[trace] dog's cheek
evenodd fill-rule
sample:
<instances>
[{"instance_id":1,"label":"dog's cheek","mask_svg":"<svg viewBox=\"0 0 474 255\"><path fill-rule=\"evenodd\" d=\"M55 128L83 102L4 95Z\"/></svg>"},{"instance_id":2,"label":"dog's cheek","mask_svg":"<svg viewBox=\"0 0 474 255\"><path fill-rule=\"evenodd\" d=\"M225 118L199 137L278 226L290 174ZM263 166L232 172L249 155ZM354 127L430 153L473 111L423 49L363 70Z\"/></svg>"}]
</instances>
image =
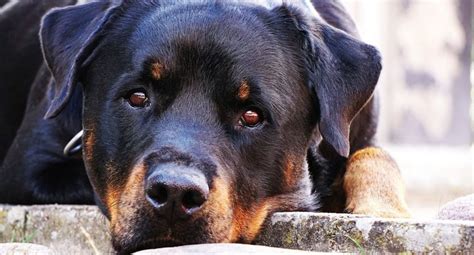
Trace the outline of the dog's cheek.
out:
<instances>
[{"instance_id":1,"label":"dog's cheek","mask_svg":"<svg viewBox=\"0 0 474 255\"><path fill-rule=\"evenodd\" d=\"M144 187L144 180L146 172L146 168L141 164L136 165L130 173L129 177L125 183L116 183L107 185L107 189L106 204L110 212L110 227L114 237L117 237L121 239L129 239L133 238L134 230L144 228L148 226L142 226L141 219L145 217L147 207L142 206L148 204L145 200ZM144 217L137 217L141 215Z\"/></svg>"},{"instance_id":2,"label":"dog's cheek","mask_svg":"<svg viewBox=\"0 0 474 255\"><path fill-rule=\"evenodd\" d=\"M292 192L298 189L302 178L304 178L303 170L307 169L306 168L305 154L300 154L304 156L300 157L293 154L288 154L285 156L283 168L283 175L284 179L283 188L283 193Z\"/></svg>"},{"instance_id":3,"label":"dog's cheek","mask_svg":"<svg viewBox=\"0 0 474 255\"><path fill-rule=\"evenodd\" d=\"M221 176L216 176L213 180L213 184L210 195L205 207L195 217L195 219L206 219L208 227L207 231L210 239L206 242L238 242L251 243L259 233L262 226L268 214L268 210L269 206L265 200L262 200L261 203L253 203L247 200L235 197L236 192L232 192L235 188L229 179Z\"/></svg>"},{"instance_id":4,"label":"dog's cheek","mask_svg":"<svg viewBox=\"0 0 474 255\"><path fill-rule=\"evenodd\" d=\"M83 153L83 158L86 168L89 179L95 191L98 195L102 203L107 206L107 199L108 189L105 181L107 177L109 165L105 164L103 159L100 159L97 155L96 147L97 145L97 136L93 127L94 126L89 125L89 128L84 128ZM111 209L107 208L109 210Z\"/></svg>"},{"instance_id":5,"label":"dog's cheek","mask_svg":"<svg viewBox=\"0 0 474 255\"><path fill-rule=\"evenodd\" d=\"M126 189L125 187L124 189L125 184L119 184L112 182L110 182L106 184L105 198L105 204L108 209L110 217L110 225L112 229L114 228L118 221L120 217L120 215L127 215L122 213L119 210L126 209L121 206L121 204L123 194Z\"/></svg>"},{"instance_id":6,"label":"dog's cheek","mask_svg":"<svg viewBox=\"0 0 474 255\"><path fill-rule=\"evenodd\" d=\"M269 205L265 202L261 202L249 207L237 206L233 209L233 216L230 239L231 242L236 242L251 243L257 237L264 222L268 215L268 211Z\"/></svg>"},{"instance_id":7,"label":"dog's cheek","mask_svg":"<svg viewBox=\"0 0 474 255\"><path fill-rule=\"evenodd\" d=\"M83 147L84 151L83 155L86 162L92 162L94 153L94 150L96 142L96 136L94 131L92 130L86 130L84 134L84 145Z\"/></svg>"},{"instance_id":8,"label":"dog's cheek","mask_svg":"<svg viewBox=\"0 0 474 255\"><path fill-rule=\"evenodd\" d=\"M97 140L95 130L94 128L86 128L84 133L83 154L85 164L88 170L88 175L92 185L104 205L106 206L110 220L115 223L118 213L118 202L123 189L123 185L110 180L110 176L115 169L111 162L106 162L106 160L98 158L96 148Z\"/></svg>"},{"instance_id":9,"label":"dog's cheek","mask_svg":"<svg viewBox=\"0 0 474 255\"><path fill-rule=\"evenodd\" d=\"M232 208L234 207L231 196L231 187L230 182L227 178L216 175L213 179L209 197L204 208L193 218L198 219L206 219L208 227L207 231L209 232L210 238L209 242L230 242L230 231L229 224L232 220Z\"/></svg>"},{"instance_id":10,"label":"dog's cheek","mask_svg":"<svg viewBox=\"0 0 474 255\"><path fill-rule=\"evenodd\" d=\"M300 208L300 205L305 203L304 198L299 198L300 190L304 190L303 186L307 186L304 180L309 177L302 172L305 170L305 156L299 157L295 154L288 153L284 158L279 171L283 171L276 175L284 177L280 180L275 181L274 185L279 185L279 191L280 195L272 197L262 198L257 201L249 201L250 194L244 198L238 198L234 204L232 224L230 236L230 242L236 242L251 243L256 239L265 221L270 214L276 211L291 211Z\"/></svg>"}]
</instances>

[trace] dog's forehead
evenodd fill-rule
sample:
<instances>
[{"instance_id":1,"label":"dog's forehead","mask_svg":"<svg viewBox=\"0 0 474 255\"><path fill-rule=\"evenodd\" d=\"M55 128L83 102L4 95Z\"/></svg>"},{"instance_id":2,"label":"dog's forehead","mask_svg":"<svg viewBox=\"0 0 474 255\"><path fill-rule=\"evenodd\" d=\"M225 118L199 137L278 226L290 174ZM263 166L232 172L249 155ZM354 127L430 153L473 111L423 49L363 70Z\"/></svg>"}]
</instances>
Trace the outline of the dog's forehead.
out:
<instances>
[{"instance_id":1,"label":"dog's forehead","mask_svg":"<svg viewBox=\"0 0 474 255\"><path fill-rule=\"evenodd\" d=\"M240 1L228 0L222 1L188 0L168 4L164 1L143 13L141 17L135 19L137 23L130 22L126 19L117 28L129 27L130 34L110 33L110 39L106 42L120 46L110 48L121 50L119 54L103 54L105 60L121 63L114 69L139 75L147 74L157 80L178 79L185 84L198 81L203 82L213 80L208 84L231 84L236 87L244 81L248 81L253 92L264 88L270 102L291 102L290 97L295 96L293 83L301 83L299 72L299 59L293 53L292 41L274 31L265 18L265 14L260 7L252 8L258 3L270 9L286 1L252 1L248 0ZM223 3L234 3L243 8L233 8ZM121 40L116 40L116 36L120 36Z\"/></svg>"},{"instance_id":2,"label":"dog's forehead","mask_svg":"<svg viewBox=\"0 0 474 255\"><path fill-rule=\"evenodd\" d=\"M134 28L128 41L130 51L132 55L132 64L137 67L150 60L162 60L160 64L164 64L169 67L169 62L174 62L178 52L189 58L191 54L209 54L207 59L218 56L220 63L227 57L233 61L237 61L248 66L252 65L255 67L263 65L269 65L269 61L276 65L281 62L276 57L283 54L277 44L277 36L267 28L265 22L256 17L252 11L248 13L234 12L235 8L221 8L223 5L203 4L210 1L191 1L186 1L187 5L180 6L178 2L160 5L156 11L151 11L150 15L145 15ZM252 10L254 3L245 7L243 2L238 4L248 10Z\"/></svg>"},{"instance_id":3,"label":"dog's forehead","mask_svg":"<svg viewBox=\"0 0 474 255\"><path fill-rule=\"evenodd\" d=\"M234 52L252 49L252 43L256 42L264 47L270 45L275 32L267 30L269 20L258 20L266 15L261 10L272 10L281 6L289 6L293 7L306 16L317 17L318 15L310 0L162 0L143 14L133 14L138 23L130 26L126 20L122 27L129 27L133 30L130 40L131 49L135 49L135 60L141 59L137 63L143 60L143 54L138 53L144 48L147 54L151 52L150 47L156 49L168 45L173 41L204 42L211 37L216 39L217 44L226 43L233 40L235 45L247 45L243 48L237 48ZM263 48L253 49L262 52ZM141 5L138 1L132 5Z\"/></svg>"},{"instance_id":4,"label":"dog's forehead","mask_svg":"<svg viewBox=\"0 0 474 255\"><path fill-rule=\"evenodd\" d=\"M313 16L319 16L316 10L310 0L183 0L179 1L173 0L166 0L161 3L163 5L173 5L177 4L181 5L192 4L211 4L209 3L219 4L239 6L256 6L263 7L267 9L273 9L283 5L296 7L300 9L304 12Z\"/></svg>"},{"instance_id":5,"label":"dog's forehead","mask_svg":"<svg viewBox=\"0 0 474 255\"><path fill-rule=\"evenodd\" d=\"M224 2L228 2L232 4L245 5L254 5L264 7L268 9L273 9L277 7L285 5L286 6L291 6L299 8L302 11L313 16L318 16L317 12L314 7L310 0L224 0Z\"/></svg>"},{"instance_id":6,"label":"dog's forehead","mask_svg":"<svg viewBox=\"0 0 474 255\"><path fill-rule=\"evenodd\" d=\"M283 5L293 5L305 7L309 9L315 10L310 0L181 0L175 1L177 0L167 0L160 2L163 4L204 4L215 3L222 4L245 5L256 5L264 7L271 9Z\"/></svg>"}]
</instances>

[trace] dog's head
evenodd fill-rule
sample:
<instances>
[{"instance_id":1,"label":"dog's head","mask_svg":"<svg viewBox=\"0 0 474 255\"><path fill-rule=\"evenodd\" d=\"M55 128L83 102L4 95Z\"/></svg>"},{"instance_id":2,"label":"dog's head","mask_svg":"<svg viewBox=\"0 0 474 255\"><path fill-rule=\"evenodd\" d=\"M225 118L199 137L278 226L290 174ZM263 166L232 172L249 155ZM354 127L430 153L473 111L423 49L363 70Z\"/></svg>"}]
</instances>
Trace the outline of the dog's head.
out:
<instances>
[{"instance_id":1,"label":"dog's head","mask_svg":"<svg viewBox=\"0 0 474 255\"><path fill-rule=\"evenodd\" d=\"M215 1L190 1L186 4L169 1L132 1L120 3L100 2L54 10L43 19L41 37L44 55L55 80L54 98L46 117L55 117L67 103L74 89L83 89L84 158L89 178L111 222L111 228L115 249L126 252L149 247L208 242L252 242L267 216L274 211L313 210L317 208L317 198L312 195L306 160L307 150L316 132L342 156L347 156L349 149L349 129L352 119L372 95L380 70L380 60L376 50L294 7L284 5L270 8L255 5L233 4L225 5Z\"/></svg>"}]
</instances>

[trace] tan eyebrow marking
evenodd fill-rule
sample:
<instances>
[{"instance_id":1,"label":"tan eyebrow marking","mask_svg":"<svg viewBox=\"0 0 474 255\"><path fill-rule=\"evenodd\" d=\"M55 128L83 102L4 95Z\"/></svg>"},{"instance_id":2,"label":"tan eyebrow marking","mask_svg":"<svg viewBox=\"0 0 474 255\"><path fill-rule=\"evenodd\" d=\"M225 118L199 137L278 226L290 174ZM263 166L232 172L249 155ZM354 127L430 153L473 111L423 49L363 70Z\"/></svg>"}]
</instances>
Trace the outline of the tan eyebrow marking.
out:
<instances>
[{"instance_id":1,"label":"tan eyebrow marking","mask_svg":"<svg viewBox=\"0 0 474 255\"><path fill-rule=\"evenodd\" d=\"M238 99L243 100L247 100L249 98L250 94L250 87L248 83L248 81L244 80L243 82L242 80L240 87L239 87L237 95Z\"/></svg>"},{"instance_id":2,"label":"tan eyebrow marking","mask_svg":"<svg viewBox=\"0 0 474 255\"><path fill-rule=\"evenodd\" d=\"M158 62L155 62L151 64L151 68L150 69L152 78L156 80L157 80L161 79L164 75L165 70L165 66L162 64Z\"/></svg>"}]
</instances>

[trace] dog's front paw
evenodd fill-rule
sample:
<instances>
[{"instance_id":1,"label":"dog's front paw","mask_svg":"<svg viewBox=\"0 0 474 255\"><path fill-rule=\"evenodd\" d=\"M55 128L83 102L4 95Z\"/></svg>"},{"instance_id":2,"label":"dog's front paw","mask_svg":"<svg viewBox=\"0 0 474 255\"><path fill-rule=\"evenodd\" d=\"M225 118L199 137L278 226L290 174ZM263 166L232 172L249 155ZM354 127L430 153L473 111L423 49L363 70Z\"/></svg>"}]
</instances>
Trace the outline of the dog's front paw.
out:
<instances>
[{"instance_id":1,"label":"dog's front paw","mask_svg":"<svg viewBox=\"0 0 474 255\"><path fill-rule=\"evenodd\" d=\"M404 198L405 188L398 167L392 158L385 152L382 149L372 147L360 150L353 154L348 161L345 176L344 174L343 185L346 196L346 211L351 213L390 218L404 218L411 217Z\"/></svg>"},{"instance_id":2,"label":"dog's front paw","mask_svg":"<svg viewBox=\"0 0 474 255\"><path fill-rule=\"evenodd\" d=\"M354 214L365 215L376 217L389 218L407 218L411 217L408 209L406 205L396 204L392 205L388 204L383 204L378 201L355 201L355 203L350 203L346 208L346 212Z\"/></svg>"}]
</instances>

